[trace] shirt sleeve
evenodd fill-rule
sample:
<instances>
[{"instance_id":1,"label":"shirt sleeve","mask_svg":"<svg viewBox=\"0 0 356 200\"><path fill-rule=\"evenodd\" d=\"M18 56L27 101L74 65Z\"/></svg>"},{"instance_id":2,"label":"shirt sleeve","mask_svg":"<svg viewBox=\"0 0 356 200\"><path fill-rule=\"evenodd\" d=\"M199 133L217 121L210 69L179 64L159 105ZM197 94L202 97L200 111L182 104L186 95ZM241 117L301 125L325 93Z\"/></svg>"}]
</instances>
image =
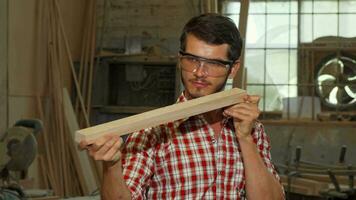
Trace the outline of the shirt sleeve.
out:
<instances>
[{"instance_id":1,"label":"shirt sleeve","mask_svg":"<svg viewBox=\"0 0 356 200\"><path fill-rule=\"evenodd\" d=\"M155 132L154 128L150 128L133 133L129 136L123 148L122 153L122 157L123 173L126 184L131 192L132 199L144 199L145 197L146 190L149 184L150 179L153 174L155 147L154 149L156 139Z\"/></svg>"},{"instance_id":2,"label":"shirt sleeve","mask_svg":"<svg viewBox=\"0 0 356 200\"><path fill-rule=\"evenodd\" d=\"M273 174L280 183L280 178L271 160L271 155L270 151L271 149L270 140L263 127L262 123L258 122L256 122L255 127L253 133L253 137L257 146L259 152L261 157L262 157L263 161L267 168L269 172Z\"/></svg>"}]
</instances>

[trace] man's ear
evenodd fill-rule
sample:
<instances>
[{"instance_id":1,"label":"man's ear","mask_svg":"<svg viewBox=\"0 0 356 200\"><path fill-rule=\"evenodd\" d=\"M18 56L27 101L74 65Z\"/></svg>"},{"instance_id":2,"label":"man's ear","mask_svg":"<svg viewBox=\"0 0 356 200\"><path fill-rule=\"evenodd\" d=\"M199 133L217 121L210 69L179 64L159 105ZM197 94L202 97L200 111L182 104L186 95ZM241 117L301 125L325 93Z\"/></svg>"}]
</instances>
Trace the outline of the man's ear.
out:
<instances>
[{"instance_id":1,"label":"man's ear","mask_svg":"<svg viewBox=\"0 0 356 200\"><path fill-rule=\"evenodd\" d=\"M237 60L233 63L231 70L230 71L229 78L232 79L236 76L238 69L239 71L240 66L240 62L241 61Z\"/></svg>"}]
</instances>

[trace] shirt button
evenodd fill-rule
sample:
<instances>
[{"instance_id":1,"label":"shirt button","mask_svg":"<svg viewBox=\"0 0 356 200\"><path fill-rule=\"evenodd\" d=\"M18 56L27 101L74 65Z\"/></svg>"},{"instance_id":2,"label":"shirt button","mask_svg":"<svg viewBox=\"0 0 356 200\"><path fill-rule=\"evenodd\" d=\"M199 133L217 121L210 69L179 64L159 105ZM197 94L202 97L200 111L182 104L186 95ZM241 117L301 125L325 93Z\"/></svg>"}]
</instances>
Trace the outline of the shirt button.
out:
<instances>
[{"instance_id":1,"label":"shirt button","mask_svg":"<svg viewBox=\"0 0 356 200\"><path fill-rule=\"evenodd\" d=\"M222 171L218 171L218 174L221 175L222 173Z\"/></svg>"},{"instance_id":2,"label":"shirt button","mask_svg":"<svg viewBox=\"0 0 356 200\"><path fill-rule=\"evenodd\" d=\"M216 143L216 139L214 138L212 138L211 142L212 144Z\"/></svg>"}]
</instances>

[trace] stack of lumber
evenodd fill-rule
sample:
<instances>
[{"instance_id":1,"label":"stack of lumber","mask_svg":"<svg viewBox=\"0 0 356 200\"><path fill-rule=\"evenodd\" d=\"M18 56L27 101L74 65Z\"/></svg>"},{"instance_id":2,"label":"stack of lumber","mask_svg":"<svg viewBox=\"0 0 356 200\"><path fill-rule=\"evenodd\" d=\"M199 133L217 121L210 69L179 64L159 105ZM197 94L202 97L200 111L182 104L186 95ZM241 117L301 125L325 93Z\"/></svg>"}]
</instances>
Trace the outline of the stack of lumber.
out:
<instances>
[{"instance_id":1,"label":"stack of lumber","mask_svg":"<svg viewBox=\"0 0 356 200\"><path fill-rule=\"evenodd\" d=\"M290 187L289 189L288 186L288 177L285 175L280 175L281 181L286 191L290 190L290 192L301 194L308 196L320 196L320 191L325 190L329 188L329 184L328 183L310 179L298 177L291 177L290 183L291 181Z\"/></svg>"},{"instance_id":2,"label":"stack of lumber","mask_svg":"<svg viewBox=\"0 0 356 200\"><path fill-rule=\"evenodd\" d=\"M37 5L38 7L38 34L46 35L38 41L38 46L45 46L46 50L46 55L47 84L42 94L37 95L38 112L42 121L44 122L44 130L39 139L39 153L38 157L39 167L39 175L42 186L48 189L52 189L55 195L65 197L91 194L97 189L100 181L96 168L93 168L90 160L88 156L85 152L79 152L77 147L73 139L75 131L79 128L71 101L67 91L63 90L64 84L63 70L68 67L71 70L79 104L85 122L85 126L89 126L88 113L88 107L85 103L90 104L90 101L84 102L81 87L74 67L69 44L63 24L60 7L57 0L39 0ZM92 17L87 18L90 25L90 33L91 41L94 41L95 33L95 14L96 0L86 1L88 9L87 15ZM90 52L93 52L95 48L95 43L90 42ZM90 73L86 76L92 76ZM85 95L90 96L90 94Z\"/></svg>"},{"instance_id":3,"label":"stack of lumber","mask_svg":"<svg viewBox=\"0 0 356 200\"><path fill-rule=\"evenodd\" d=\"M95 58L96 42L96 12L96 0L88 0L87 3L87 12L85 18L86 20L84 24L82 43L81 56L79 71L78 76L78 80L76 83L76 89L77 87L75 102L75 113L77 114L78 120L80 127L87 127L90 125L89 122L91 107L92 87L94 67Z\"/></svg>"},{"instance_id":4,"label":"stack of lumber","mask_svg":"<svg viewBox=\"0 0 356 200\"><path fill-rule=\"evenodd\" d=\"M329 165L314 163L303 161L298 161L297 163L289 166L281 165L276 165L280 168L286 170L286 175L280 175L282 184L287 192L291 192L301 194L307 196L319 196L330 197L347 198L349 194L354 193L355 189L354 186L356 170L351 167L341 163L338 165Z\"/></svg>"}]
</instances>

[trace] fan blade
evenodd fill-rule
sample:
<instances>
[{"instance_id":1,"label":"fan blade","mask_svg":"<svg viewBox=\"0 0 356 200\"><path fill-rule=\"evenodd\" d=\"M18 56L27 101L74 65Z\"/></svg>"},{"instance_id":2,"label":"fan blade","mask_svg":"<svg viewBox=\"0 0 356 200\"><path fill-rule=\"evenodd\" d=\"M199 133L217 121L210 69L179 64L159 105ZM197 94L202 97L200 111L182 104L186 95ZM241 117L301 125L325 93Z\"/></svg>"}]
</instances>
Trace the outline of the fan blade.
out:
<instances>
[{"instance_id":1,"label":"fan blade","mask_svg":"<svg viewBox=\"0 0 356 200\"><path fill-rule=\"evenodd\" d=\"M345 86L344 89L349 96L354 99L356 99L356 93L354 92L352 91L354 90L350 90L352 89L348 86Z\"/></svg>"},{"instance_id":2,"label":"fan blade","mask_svg":"<svg viewBox=\"0 0 356 200\"><path fill-rule=\"evenodd\" d=\"M356 75L356 61L350 58L346 57L345 56L343 60L344 68L343 72L345 75L354 76Z\"/></svg>"},{"instance_id":3,"label":"fan blade","mask_svg":"<svg viewBox=\"0 0 356 200\"><path fill-rule=\"evenodd\" d=\"M348 104L352 99L348 94L346 90L345 89L340 87L338 90L336 96L337 94L337 102L340 104Z\"/></svg>"},{"instance_id":4,"label":"fan blade","mask_svg":"<svg viewBox=\"0 0 356 200\"><path fill-rule=\"evenodd\" d=\"M342 74L342 68L344 68L340 66L340 62L339 62L340 60L336 58L335 58L331 60L322 67L320 72L319 73L320 75L327 74L335 76L338 76L341 72Z\"/></svg>"},{"instance_id":5,"label":"fan blade","mask_svg":"<svg viewBox=\"0 0 356 200\"><path fill-rule=\"evenodd\" d=\"M344 64L343 60L339 59L338 60L337 62L339 66L339 70L338 68L339 72L338 70L339 74L341 73L342 75L344 72Z\"/></svg>"},{"instance_id":6,"label":"fan blade","mask_svg":"<svg viewBox=\"0 0 356 200\"><path fill-rule=\"evenodd\" d=\"M337 93L339 88L338 87L334 87L331 91L329 96L328 99L329 103L333 104L337 104L338 103L337 98Z\"/></svg>"},{"instance_id":7,"label":"fan blade","mask_svg":"<svg viewBox=\"0 0 356 200\"><path fill-rule=\"evenodd\" d=\"M328 97L330 93L334 88L336 83L335 80L330 79L326 80L322 81L323 82L318 81L319 87L318 85L319 91L320 93L323 98Z\"/></svg>"},{"instance_id":8,"label":"fan blade","mask_svg":"<svg viewBox=\"0 0 356 200\"><path fill-rule=\"evenodd\" d=\"M336 80L336 79L333 75L327 74L323 74L319 76L318 79L319 84L320 84L324 81L329 80Z\"/></svg>"},{"instance_id":9,"label":"fan blade","mask_svg":"<svg viewBox=\"0 0 356 200\"><path fill-rule=\"evenodd\" d=\"M352 76L354 77L348 77L347 80L351 82L355 82L356 80L356 76Z\"/></svg>"}]
</instances>

